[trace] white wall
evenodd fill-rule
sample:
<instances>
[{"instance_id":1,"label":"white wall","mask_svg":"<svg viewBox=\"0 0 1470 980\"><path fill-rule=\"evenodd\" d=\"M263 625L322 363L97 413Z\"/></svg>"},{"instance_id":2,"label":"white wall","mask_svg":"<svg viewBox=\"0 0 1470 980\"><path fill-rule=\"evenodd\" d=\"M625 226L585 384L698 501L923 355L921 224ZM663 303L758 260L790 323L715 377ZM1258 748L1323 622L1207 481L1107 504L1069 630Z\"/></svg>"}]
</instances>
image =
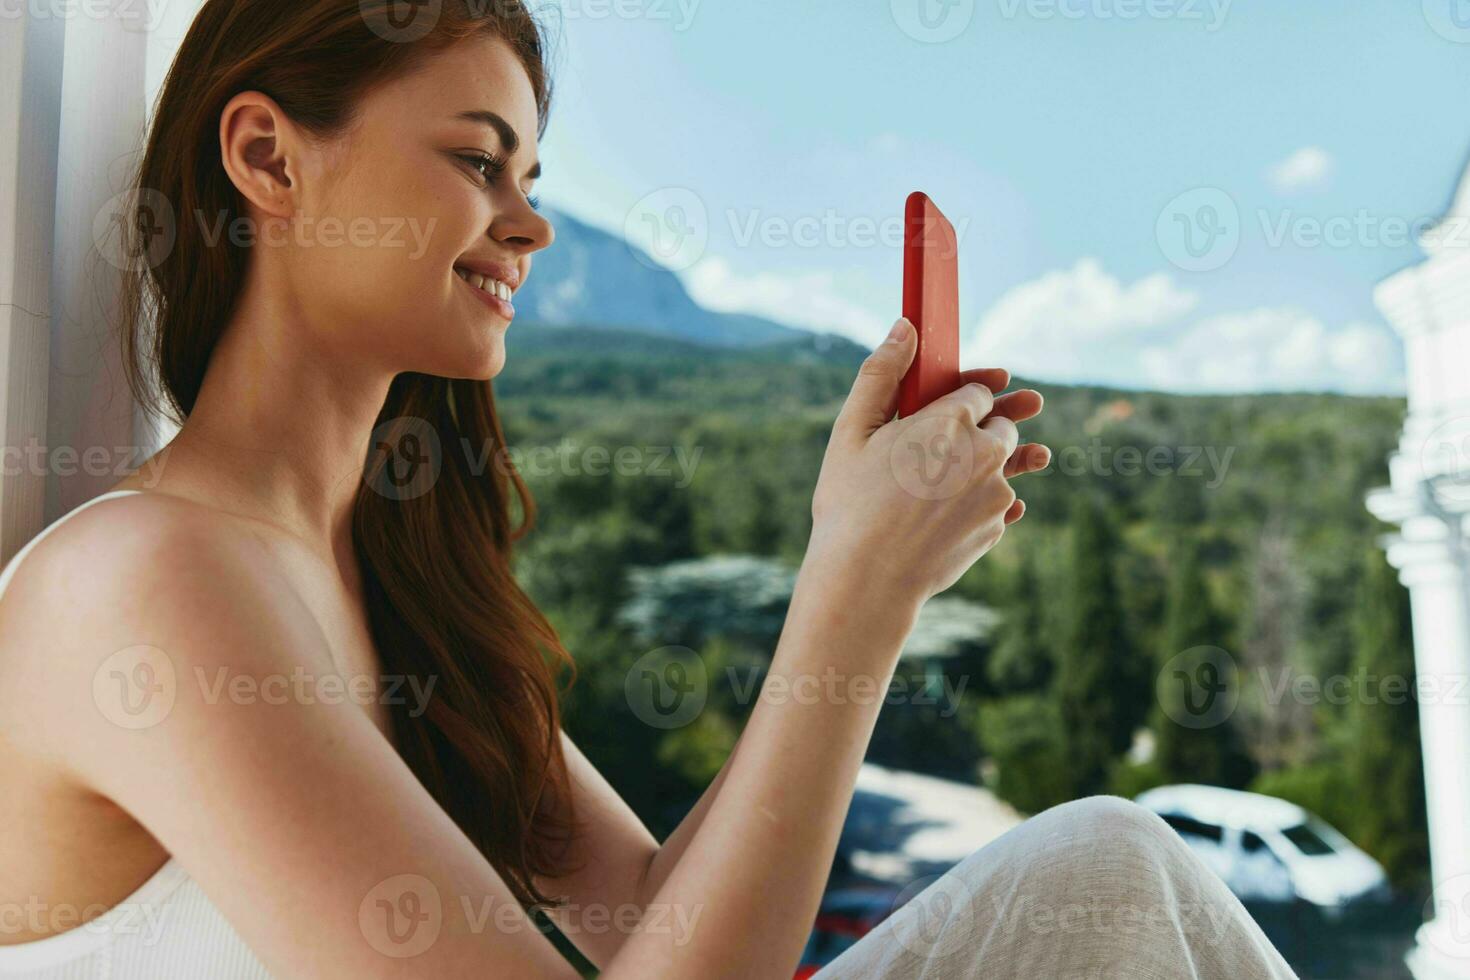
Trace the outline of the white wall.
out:
<instances>
[{"instance_id":1,"label":"white wall","mask_svg":"<svg viewBox=\"0 0 1470 980\"><path fill-rule=\"evenodd\" d=\"M178 44L200 5L200 0L68 4L57 0L35 0L6 7L0 15L0 385L0 422L7 451L0 477L0 561L5 560L49 521L115 483L127 466L157 449L173 431L155 432L138 417L120 369L116 308L119 273L112 222L130 170L141 152L148 113Z\"/></svg>"}]
</instances>

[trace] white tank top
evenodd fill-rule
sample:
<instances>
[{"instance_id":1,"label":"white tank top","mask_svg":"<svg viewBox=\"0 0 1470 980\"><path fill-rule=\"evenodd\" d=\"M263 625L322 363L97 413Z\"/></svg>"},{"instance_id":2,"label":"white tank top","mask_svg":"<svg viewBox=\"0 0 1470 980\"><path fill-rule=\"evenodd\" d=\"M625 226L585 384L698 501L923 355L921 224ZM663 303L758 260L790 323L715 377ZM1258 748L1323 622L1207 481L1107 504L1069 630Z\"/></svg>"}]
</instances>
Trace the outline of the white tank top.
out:
<instances>
[{"instance_id":1,"label":"white tank top","mask_svg":"<svg viewBox=\"0 0 1470 980\"><path fill-rule=\"evenodd\" d=\"M0 946L0 978L24 977L34 980L196 980L269 980L270 975L239 935L180 864L171 856L151 877L118 904L82 925L31 942ZM18 551L0 574L0 597L4 592L22 559L50 532L72 515L104 499L144 491L120 490L101 494L60 517ZM13 921L27 921L34 912L24 909L10 910ZM45 917L55 910L38 898L34 914Z\"/></svg>"}]
</instances>

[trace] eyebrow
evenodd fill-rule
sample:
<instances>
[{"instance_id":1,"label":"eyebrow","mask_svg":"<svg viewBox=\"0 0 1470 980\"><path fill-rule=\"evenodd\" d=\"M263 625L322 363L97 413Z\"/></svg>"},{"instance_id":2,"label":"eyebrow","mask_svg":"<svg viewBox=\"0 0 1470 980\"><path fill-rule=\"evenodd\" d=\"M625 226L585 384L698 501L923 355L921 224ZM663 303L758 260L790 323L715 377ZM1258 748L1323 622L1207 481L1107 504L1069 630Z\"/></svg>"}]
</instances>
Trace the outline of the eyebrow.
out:
<instances>
[{"instance_id":1,"label":"eyebrow","mask_svg":"<svg viewBox=\"0 0 1470 980\"><path fill-rule=\"evenodd\" d=\"M514 128L501 116L488 110L467 110L456 114L455 119L479 123L488 126L494 130L507 151L508 155L514 155L520 145L520 140ZM541 164L538 160L524 176L533 180L538 179L542 172Z\"/></svg>"}]
</instances>

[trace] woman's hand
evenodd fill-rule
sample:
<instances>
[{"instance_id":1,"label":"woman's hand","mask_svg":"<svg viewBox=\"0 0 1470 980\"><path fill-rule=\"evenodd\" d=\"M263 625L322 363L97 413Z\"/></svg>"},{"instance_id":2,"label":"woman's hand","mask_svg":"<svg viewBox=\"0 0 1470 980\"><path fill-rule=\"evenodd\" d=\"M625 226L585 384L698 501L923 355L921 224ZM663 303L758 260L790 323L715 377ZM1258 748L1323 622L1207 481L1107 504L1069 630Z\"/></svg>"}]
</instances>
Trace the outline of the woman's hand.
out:
<instances>
[{"instance_id":1,"label":"woman's hand","mask_svg":"<svg viewBox=\"0 0 1470 980\"><path fill-rule=\"evenodd\" d=\"M895 600L916 607L953 584L982 555L999 541L1006 526L1020 518L1025 511L1007 478L1046 467L1050 451L1037 443L1020 445L1016 425L1041 411L1041 394L1029 389L994 397L1010 380L1001 368L962 371L962 386L906 419L893 420L900 380L914 358L917 334L906 319L899 338L880 345L863 364L831 434L813 498L813 529L809 555L824 571L861 584L860 595L882 601Z\"/></svg>"}]
</instances>

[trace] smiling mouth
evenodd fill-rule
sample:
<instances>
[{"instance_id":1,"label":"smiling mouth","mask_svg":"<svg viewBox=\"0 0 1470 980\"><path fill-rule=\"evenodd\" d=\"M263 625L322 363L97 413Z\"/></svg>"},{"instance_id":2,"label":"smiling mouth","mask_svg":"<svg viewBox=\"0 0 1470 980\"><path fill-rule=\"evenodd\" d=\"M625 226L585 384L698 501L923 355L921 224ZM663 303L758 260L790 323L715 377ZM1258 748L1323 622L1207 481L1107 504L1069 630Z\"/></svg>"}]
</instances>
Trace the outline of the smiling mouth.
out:
<instances>
[{"instance_id":1,"label":"smiling mouth","mask_svg":"<svg viewBox=\"0 0 1470 980\"><path fill-rule=\"evenodd\" d=\"M459 277L470 285L503 301L509 303L511 299L512 291L508 285L497 279L480 275L458 266L453 269Z\"/></svg>"},{"instance_id":2,"label":"smiling mouth","mask_svg":"<svg viewBox=\"0 0 1470 980\"><path fill-rule=\"evenodd\" d=\"M456 266L454 270L456 275L466 286L474 298L486 306L492 314L509 324L515 317L516 311L510 300L513 290L505 282L489 277L483 276L466 269Z\"/></svg>"}]
</instances>

